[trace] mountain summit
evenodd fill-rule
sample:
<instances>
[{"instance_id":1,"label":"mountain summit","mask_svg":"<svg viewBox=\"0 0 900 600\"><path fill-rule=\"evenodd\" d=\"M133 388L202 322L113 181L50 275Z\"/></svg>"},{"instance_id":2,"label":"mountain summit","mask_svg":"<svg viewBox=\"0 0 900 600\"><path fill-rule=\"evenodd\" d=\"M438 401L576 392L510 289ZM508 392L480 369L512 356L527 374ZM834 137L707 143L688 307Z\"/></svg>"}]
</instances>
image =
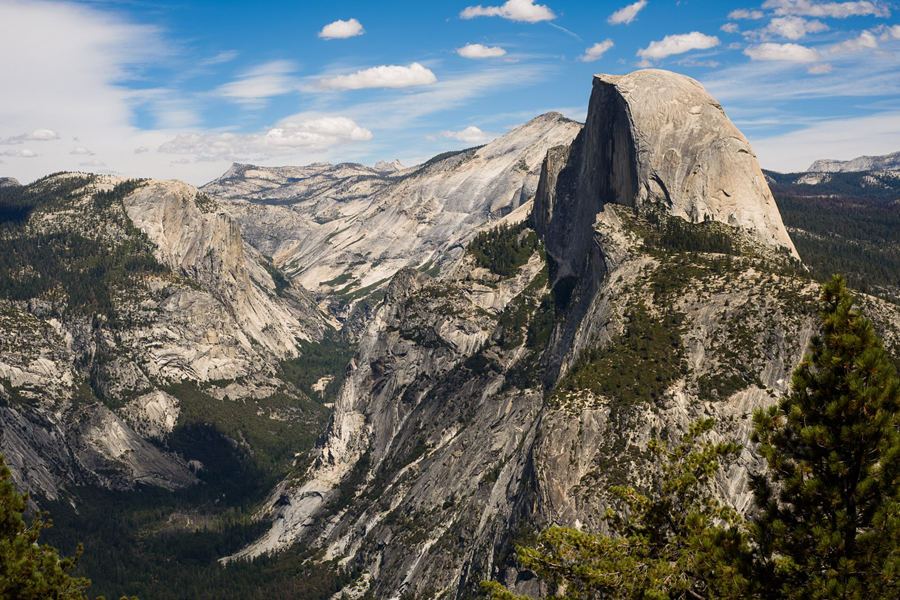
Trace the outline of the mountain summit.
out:
<instances>
[{"instance_id":1,"label":"mountain summit","mask_svg":"<svg viewBox=\"0 0 900 600\"><path fill-rule=\"evenodd\" d=\"M554 211L568 223L577 212L590 219L606 203L624 204L644 213L655 211L683 218L692 223L717 221L743 229L765 244L783 248L796 256L796 252L783 224L773 197L748 141L726 116L720 104L696 81L685 76L662 70L640 70L624 76L595 75L586 125L564 162L550 159L545 172L544 196L535 208L535 221L539 228L553 230L550 211ZM561 177L563 182L554 191L548 182ZM566 239L566 243L579 243L580 237ZM565 169L565 175L548 171Z\"/></svg>"}]
</instances>

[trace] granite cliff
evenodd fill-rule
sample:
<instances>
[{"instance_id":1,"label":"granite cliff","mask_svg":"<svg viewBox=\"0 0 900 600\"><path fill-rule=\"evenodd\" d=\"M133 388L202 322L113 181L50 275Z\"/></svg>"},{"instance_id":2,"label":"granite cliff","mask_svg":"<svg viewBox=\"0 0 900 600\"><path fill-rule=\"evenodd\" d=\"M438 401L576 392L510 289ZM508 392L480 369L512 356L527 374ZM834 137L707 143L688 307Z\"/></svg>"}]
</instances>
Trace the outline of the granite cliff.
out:
<instances>
[{"instance_id":1,"label":"granite cliff","mask_svg":"<svg viewBox=\"0 0 900 600\"><path fill-rule=\"evenodd\" d=\"M721 435L747 442L751 412L784 394L812 330L817 288L803 270L751 149L717 104L695 80L662 71L642 71L621 77L596 76L586 124L571 144L553 147L546 153L530 217L521 210L504 218L514 235L491 230L437 277L409 269L397 273L373 312L338 397L328 429L308 470L282 482L258 515L272 524L261 538L227 560L238 560L279 551L296 544L318 549L356 575L343 592L350 597L470 597L484 578L498 578L524 592L537 590L510 560L510 546L517 537L553 523L599 528L610 484L639 483L654 466L645 450L651 436L676 434L699 416L716 416ZM757 461L749 445L737 465L718 482L720 495L740 511L748 502L747 466ZM898 307L866 296L863 300L893 348L897 344ZM493 258L520 254L523 247L532 251L511 270L495 268Z\"/></svg>"}]
</instances>

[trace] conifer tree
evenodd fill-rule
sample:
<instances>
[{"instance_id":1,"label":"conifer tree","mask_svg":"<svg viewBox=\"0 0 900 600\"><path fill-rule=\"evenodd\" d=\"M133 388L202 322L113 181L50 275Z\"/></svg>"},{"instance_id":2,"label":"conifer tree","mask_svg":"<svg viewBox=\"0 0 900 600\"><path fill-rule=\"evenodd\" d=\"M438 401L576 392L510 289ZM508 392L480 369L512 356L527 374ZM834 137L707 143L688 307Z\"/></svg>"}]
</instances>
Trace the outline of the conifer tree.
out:
<instances>
[{"instance_id":1,"label":"conifer tree","mask_svg":"<svg viewBox=\"0 0 900 600\"><path fill-rule=\"evenodd\" d=\"M759 511L752 526L758 547L761 576L772 597L797 598L900 598L900 504L898 496L898 475L900 471L900 443L898 413L900 394L896 369L869 322L861 315L841 278L836 276L823 289L820 309L821 327L812 341L808 355L795 372L790 393L773 408L756 413L754 437L768 465L768 477L755 477L756 499Z\"/></svg>"},{"instance_id":2,"label":"conifer tree","mask_svg":"<svg viewBox=\"0 0 900 600\"><path fill-rule=\"evenodd\" d=\"M22 600L81 600L86 598L85 592L90 584L89 580L72 576L71 572L75 566L77 557L62 558L53 546L37 543L42 530L50 526L39 514L28 523L23 516L26 508L26 497L17 492L11 479L11 474L0 454L0 598Z\"/></svg>"}]
</instances>

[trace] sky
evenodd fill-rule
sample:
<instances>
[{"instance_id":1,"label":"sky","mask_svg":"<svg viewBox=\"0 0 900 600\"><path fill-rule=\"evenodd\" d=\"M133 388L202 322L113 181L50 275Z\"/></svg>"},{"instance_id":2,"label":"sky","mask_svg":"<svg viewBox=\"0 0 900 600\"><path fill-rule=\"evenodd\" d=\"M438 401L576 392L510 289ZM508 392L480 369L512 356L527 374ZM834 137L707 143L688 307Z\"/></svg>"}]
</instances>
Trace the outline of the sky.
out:
<instances>
[{"instance_id":1,"label":"sky","mask_svg":"<svg viewBox=\"0 0 900 600\"><path fill-rule=\"evenodd\" d=\"M698 79L714 95L751 142L764 167L782 171L804 170L815 158L843 158L900 151L900 4L886 0L825 1L809 0L576 0L352 1L108 0L78 1L0 0L0 174L27 182L54 171L76 170L184 180L198 185L221 175L233 162L271 165L394 160L411 165L442 152L481 144L551 109L583 121L594 73L624 73L647 67L670 69Z\"/></svg>"}]
</instances>

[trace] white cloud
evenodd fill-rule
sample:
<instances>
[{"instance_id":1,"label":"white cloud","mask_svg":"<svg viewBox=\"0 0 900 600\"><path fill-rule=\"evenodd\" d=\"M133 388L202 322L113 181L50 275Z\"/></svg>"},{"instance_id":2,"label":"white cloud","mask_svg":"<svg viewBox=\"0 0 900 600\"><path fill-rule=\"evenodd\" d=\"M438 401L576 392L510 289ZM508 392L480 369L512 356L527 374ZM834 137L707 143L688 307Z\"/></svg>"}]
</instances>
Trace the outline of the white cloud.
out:
<instances>
[{"instance_id":1,"label":"white cloud","mask_svg":"<svg viewBox=\"0 0 900 600\"><path fill-rule=\"evenodd\" d=\"M852 38L831 46L825 50L830 55L836 55L838 56L855 53L864 50L870 50L878 47L878 42L876 36L872 33L868 31L863 31L858 37Z\"/></svg>"},{"instance_id":2,"label":"white cloud","mask_svg":"<svg viewBox=\"0 0 900 600\"><path fill-rule=\"evenodd\" d=\"M353 90L373 88L401 88L434 84L438 80L433 72L416 61L408 66L394 65L386 65L368 68L349 74L322 78L317 82L320 88L330 90Z\"/></svg>"},{"instance_id":3,"label":"white cloud","mask_svg":"<svg viewBox=\"0 0 900 600\"><path fill-rule=\"evenodd\" d=\"M797 44L791 43L780 44L778 43L764 43L751 46L744 50L744 54L753 60L762 61L775 61L799 63L807 63L819 61L820 57L818 52L811 48Z\"/></svg>"},{"instance_id":4,"label":"white cloud","mask_svg":"<svg viewBox=\"0 0 900 600\"><path fill-rule=\"evenodd\" d=\"M833 71L833 65L826 63L821 63L813 65L807 69L807 72L814 75L822 75L830 73Z\"/></svg>"},{"instance_id":5,"label":"white cloud","mask_svg":"<svg viewBox=\"0 0 900 600\"><path fill-rule=\"evenodd\" d=\"M794 16L774 17L765 29L764 33L792 40L798 40L811 33L817 33L829 30L826 24L818 20L809 20L802 17Z\"/></svg>"},{"instance_id":6,"label":"white cloud","mask_svg":"<svg viewBox=\"0 0 900 600\"><path fill-rule=\"evenodd\" d=\"M365 32L363 27L357 19L353 18L347 20L337 20L324 26L317 36L323 39L343 39L363 35Z\"/></svg>"},{"instance_id":7,"label":"white cloud","mask_svg":"<svg viewBox=\"0 0 900 600\"><path fill-rule=\"evenodd\" d=\"M82 146L78 146L71 150L69 154L74 155L90 156L94 155L94 152Z\"/></svg>"},{"instance_id":8,"label":"white cloud","mask_svg":"<svg viewBox=\"0 0 900 600\"><path fill-rule=\"evenodd\" d=\"M713 48L720 43L718 38L694 31L686 34L669 35L660 40L651 42L646 48L638 50L637 55L643 59L643 64L647 64L651 61L665 58L669 56L685 53L693 50Z\"/></svg>"},{"instance_id":9,"label":"white cloud","mask_svg":"<svg viewBox=\"0 0 900 600\"><path fill-rule=\"evenodd\" d=\"M885 17L890 16L890 11L884 3L875 1L823 2L816 2L812 0L765 0L763 8L774 10L777 15L795 15L816 17L845 18L856 16L868 16Z\"/></svg>"},{"instance_id":10,"label":"white cloud","mask_svg":"<svg viewBox=\"0 0 900 600\"><path fill-rule=\"evenodd\" d=\"M883 41L894 40L900 40L900 24L887 27L883 27L879 28L879 33Z\"/></svg>"},{"instance_id":11,"label":"white cloud","mask_svg":"<svg viewBox=\"0 0 900 600\"><path fill-rule=\"evenodd\" d=\"M498 46L487 46L475 43L477 44L468 44L456 50L458 55L465 58L475 59L494 58L506 55L506 50Z\"/></svg>"},{"instance_id":12,"label":"white cloud","mask_svg":"<svg viewBox=\"0 0 900 600\"><path fill-rule=\"evenodd\" d=\"M289 119L263 133L256 134L218 133L194 133L180 134L160 145L157 151L167 154L190 155L196 160L207 161L230 160L261 160L290 154L298 149L323 149L343 143L372 140L372 131L359 126L353 119L339 116L311 116L304 119Z\"/></svg>"},{"instance_id":13,"label":"white cloud","mask_svg":"<svg viewBox=\"0 0 900 600\"><path fill-rule=\"evenodd\" d=\"M0 155L9 157L26 158L35 158L39 155L33 151L29 149L18 149L14 150L8 150L0 151Z\"/></svg>"},{"instance_id":14,"label":"white cloud","mask_svg":"<svg viewBox=\"0 0 900 600\"><path fill-rule=\"evenodd\" d=\"M634 21L638 14L647 4L647 0L638 0L638 1L624 7L614 12L608 17L607 22L614 25L625 24L629 24Z\"/></svg>"},{"instance_id":15,"label":"white cloud","mask_svg":"<svg viewBox=\"0 0 900 600\"><path fill-rule=\"evenodd\" d=\"M541 80L546 74L547 67L523 63L512 63L501 66L485 67L472 72L459 74L443 79L432 85L414 88L405 93L386 98L377 98L351 106L342 113L360 122L377 124L378 130L391 129L404 132L411 131L413 127L419 124L433 132L432 120L424 118L440 112L464 107L480 96L492 93L499 89L510 90Z\"/></svg>"},{"instance_id":16,"label":"white cloud","mask_svg":"<svg viewBox=\"0 0 900 600\"><path fill-rule=\"evenodd\" d=\"M900 112L891 112L862 117L842 118L823 121L793 132L751 140L755 151L766 168L782 171L797 171L804 170L817 159L847 160L862 155L873 155L895 152L900 134Z\"/></svg>"},{"instance_id":17,"label":"white cloud","mask_svg":"<svg viewBox=\"0 0 900 600\"><path fill-rule=\"evenodd\" d=\"M8 145L11 144L21 144L27 142L40 142L51 141L60 139L59 134L54 130L43 128L36 129L31 132L14 136L1 140L0 139L0 144Z\"/></svg>"},{"instance_id":18,"label":"white cloud","mask_svg":"<svg viewBox=\"0 0 900 600\"><path fill-rule=\"evenodd\" d=\"M735 9L729 13L728 18L734 20L758 20L764 18L765 14L762 10Z\"/></svg>"},{"instance_id":19,"label":"white cloud","mask_svg":"<svg viewBox=\"0 0 900 600\"><path fill-rule=\"evenodd\" d=\"M610 49L614 46L613 40L607 39L602 42L596 43L586 50L579 60L583 62L590 62L598 60Z\"/></svg>"},{"instance_id":20,"label":"white cloud","mask_svg":"<svg viewBox=\"0 0 900 600\"><path fill-rule=\"evenodd\" d=\"M483 131L479 128L475 126L469 126L459 131L445 131L441 132L441 136L457 140L469 144L482 144L492 139L492 135Z\"/></svg>"},{"instance_id":21,"label":"white cloud","mask_svg":"<svg viewBox=\"0 0 900 600\"><path fill-rule=\"evenodd\" d=\"M275 60L257 66L242 73L238 79L221 86L215 91L220 95L239 103L251 105L259 105L269 98L289 93L296 88L296 82L293 76L294 66L291 62L282 60Z\"/></svg>"},{"instance_id":22,"label":"white cloud","mask_svg":"<svg viewBox=\"0 0 900 600\"><path fill-rule=\"evenodd\" d=\"M738 24L731 22L722 25L720 28L723 32L728 33L734 34L739 32L739 28Z\"/></svg>"},{"instance_id":23,"label":"white cloud","mask_svg":"<svg viewBox=\"0 0 900 600\"><path fill-rule=\"evenodd\" d=\"M534 23L556 19L555 13L546 5L535 4L533 0L509 0L502 5L498 6L471 6L464 9L460 14L461 19L470 19L478 17L488 17L495 16L514 21Z\"/></svg>"}]
</instances>

